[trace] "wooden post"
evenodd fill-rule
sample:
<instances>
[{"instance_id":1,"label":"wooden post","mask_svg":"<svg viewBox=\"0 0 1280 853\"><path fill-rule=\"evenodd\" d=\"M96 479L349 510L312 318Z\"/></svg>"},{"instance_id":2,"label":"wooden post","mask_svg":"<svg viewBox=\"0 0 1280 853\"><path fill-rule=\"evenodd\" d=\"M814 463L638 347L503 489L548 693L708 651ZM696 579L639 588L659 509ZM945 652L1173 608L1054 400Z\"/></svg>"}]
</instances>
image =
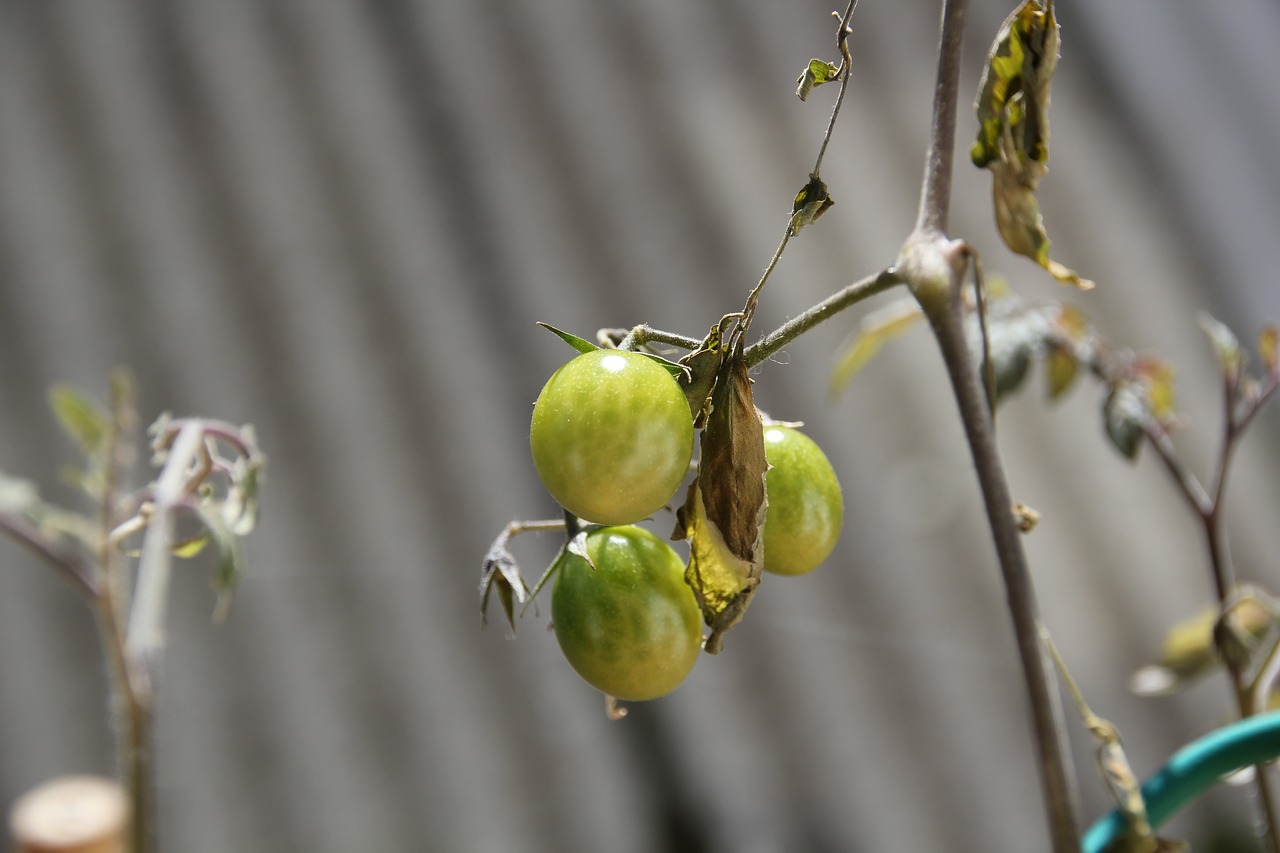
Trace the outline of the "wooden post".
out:
<instances>
[{"instance_id":1,"label":"wooden post","mask_svg":"<svg viewBox=\"0 0 1280 853\"><path fill-rule=\"evenodd\" d=\"M17 853L126 853L130 811L126 795L119 783L111 779L89 776L68 776L51 780L27 792L14 803L10 813L10 827Z\"/></svg>"}]
</instances>

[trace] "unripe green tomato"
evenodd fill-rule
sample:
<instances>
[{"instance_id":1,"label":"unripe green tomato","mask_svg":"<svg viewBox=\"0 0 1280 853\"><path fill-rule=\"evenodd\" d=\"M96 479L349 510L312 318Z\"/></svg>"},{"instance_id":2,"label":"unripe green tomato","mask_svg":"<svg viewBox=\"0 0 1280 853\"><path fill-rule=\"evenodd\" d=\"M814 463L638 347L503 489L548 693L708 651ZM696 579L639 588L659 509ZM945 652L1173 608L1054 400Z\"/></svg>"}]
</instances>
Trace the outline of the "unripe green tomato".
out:
<instances>
[{"instance_id":1,"label":"unripe green tomato","mask_svg":"<svg viewBox=\"0 0 1280 853\"><path fill-rule=\"evenodd\" d=\"M596 568L580 556L566 551L560 558L552 592L552 621L561 649L574 670L595 689L619 699L637 701L656 699L674 690L692 670L701 648L701 615L692 591L684 580L684 564L672 548L647 529L631 526L597 528L588 534L585 548Z\"/></svg>"},{"instance_id":2,"label":"unripe green tomato","mask_svg":"<svg viewBox=\"0 0 1280 853\"><path fill-rule=\"evenodd\" d=\"M819 446L811 439L794 428L780 425L766 425L764 432L766 458L771 466L765 477L767 507L764 528L764 570L781 575L801 575L813 570L829 556L838 541L843 521L843 504L841 488L832 466Z\"/></svg>"},{"instance_id":3,"label":"unripe green tomato","mask_svg":"<svg viewBox=\"0 0 1280 853\"><path fill-rule=\"evenodd\" d=\"M634 352L603 349L580 355L562 366L547 382L534 405L529 441L535 466L547 491L568 511L586 521L603 524L625 524L639 521L663 507L672 498L686 476L692 455L694 434L689 404L678 383L664 368L646 356Z\"/></svg>"}]
</instances>

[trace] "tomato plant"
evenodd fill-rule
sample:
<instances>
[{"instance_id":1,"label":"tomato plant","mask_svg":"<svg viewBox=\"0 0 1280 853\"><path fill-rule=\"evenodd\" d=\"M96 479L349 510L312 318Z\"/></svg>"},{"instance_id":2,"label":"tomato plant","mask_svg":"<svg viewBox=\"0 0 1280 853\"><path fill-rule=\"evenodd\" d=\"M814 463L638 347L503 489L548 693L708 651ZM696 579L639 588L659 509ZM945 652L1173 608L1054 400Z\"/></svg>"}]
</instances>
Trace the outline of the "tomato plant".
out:
<instances>
[{"instance_id":1,"label":"tomato plant","mask_svg":"<svg viewBox=\"0 0 1280 853\"><path fill-rule=\"evenodd\" d=\"M557 639L567 660L584 680L607 695L630 701L652 700L671 692L689 674L699 654L702 634L700 612L692 592L684 580L684 564L672 548L650 531L632 526L596 528L587 535L585 549L595 568L584 557L566 550L559 560L552 595L552 618Z\"/></svg>"},{"instance_id":2,"label":"tomato plant","mask_svg":"<svg viewBox=\"0 0 1280 853\"><path fill-rule=\"evenodd\" d=\"M765 425L765 453L770 466L765 478L767 505L764 529L764 570L783 575L801 575L813 570L829 556L839 538L843 517L843 503L840 485L830 462L817 444L795 428L781 425Z\"/></svg>"},{"instance_id":3,"label":"tomato plant","mask_svg":"<svg viewBox=\"0 0 1280 853\"><path fill-rule=\"evenodd\" d=\"M630 351L604 349L582 354L562 366L547 382L534 405L529 441L535 466L546 489L569 512L587 521L604 524L630 524L655 512L671 499L688 472L693 448L693 427L689 404L679 385L665 369L649 357Z\"/></svg>"}]
</instances>

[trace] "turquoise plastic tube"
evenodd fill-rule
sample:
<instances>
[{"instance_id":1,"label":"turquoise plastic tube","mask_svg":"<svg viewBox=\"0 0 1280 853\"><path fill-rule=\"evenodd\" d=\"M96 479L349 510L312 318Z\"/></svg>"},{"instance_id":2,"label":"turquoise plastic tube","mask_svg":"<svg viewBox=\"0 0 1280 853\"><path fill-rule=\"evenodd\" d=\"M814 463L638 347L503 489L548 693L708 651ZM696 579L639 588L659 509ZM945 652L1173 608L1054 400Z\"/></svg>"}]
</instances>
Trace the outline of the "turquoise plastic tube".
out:
<instances>
[{"instance_id":1,"label":"turquoise plastic tube","mask_svg":"<svg viewBox=\"0 0 1280 853\"><path fill-rule=\"evenodd\" d=\"M1163 768L1141 786L1151 825L1157 828L1185 805L1235 771L1280 757L1280 711L1255 716L1218 729L1186 746L1174 755ZM1082 842L1083 853L1101 853L1125 831L1128 826L1118 808L1102 818L1089 829Z\"/></svg>"}]
</instances>

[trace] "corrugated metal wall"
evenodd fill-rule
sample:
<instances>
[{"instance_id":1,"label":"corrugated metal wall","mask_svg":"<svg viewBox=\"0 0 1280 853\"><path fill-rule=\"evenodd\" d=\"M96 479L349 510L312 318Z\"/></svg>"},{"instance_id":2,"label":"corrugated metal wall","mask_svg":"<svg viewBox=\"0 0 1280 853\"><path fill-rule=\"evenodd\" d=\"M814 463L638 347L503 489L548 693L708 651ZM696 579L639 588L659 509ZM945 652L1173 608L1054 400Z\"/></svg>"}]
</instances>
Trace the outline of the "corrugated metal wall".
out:
<instances>
[{"instance_id":1,"label":"corrugated metal wall","mask_svg":"<svg viewBox=\"0 0 1280 853\"><path fill-rule=\"evenodd\" d=\"M553 514L527 458L528 406L567 350L533 323L541 319L580 333L643 322L695 335L741 302L771 253L827 122L827 89L802 105L791 92L806 59L831 53L833 24L823 3L349 0L3 0L0 4L0 467L66 499L55 473L71 454L46 415L44 389L58 379L101 390L110 365L136 371L146 418L164 409L254 422L271 460L262 527L248 541L251 567L228 625L210 626L206 566L183 571L175 587L158 731L162 849L180 851L1043 850L1042 822L1020 681L972 474L933 344L920 332L894 346L836 403L824 394L829 357L856 317L831 322L758 371L758 401L774 415L806 421L846 483L847 532L831 564L804 580L768 579L748 619L677 693L611 724L535 618L510 642L501 623L480 630L475 591L483 549L508 519ZM1167 353L1179 369L1190 462L1205 471L1216 443L1218 391L1195 311L1206 307L1249 333L1280 310L1277 284L1280 11L1263 0L1203 4L1060 2L1065 52L1054 94L1054 156L1042 197L1058 256L1100 282L1096 293L1075 298L1115 340ZM1208 682L1178 700L1138 700L1124 694L1124 676L1156 653L1162 627L1211 595L1194 529L1151 458L1127 467L1100 436L1097 389L1082 387L1050 410L1036 386L1002 412L1001 437L1017 495L1046 515L1028 541L1048 619L1098 710L1118 723L1140 772L1226 714L1225 686ZM862 3L851 40L857 75L823 171L838 205L789 247L757 322L770 327L892 259L913 218L933 78L936 3ZM15 545L0 542L0 802L57 773L111 769L102 669L88 608ZM1272 412L1242 449L1233 481L1230 526L1240 575L1279 587L1280 429ZM952 225L1021 291L1065 295L996 244L984 174L961 168ZM974 91L983 52L1010 3L976 0L972 12L964 91ZM1198 837L1247 814L1244 795L1227 793L1196 807L1180 827ZM1106 807L1080 727L1074 726L1089 818ZM534 574L555 547L548 537L518 547Z\"/></svg>"}]
</instances>

